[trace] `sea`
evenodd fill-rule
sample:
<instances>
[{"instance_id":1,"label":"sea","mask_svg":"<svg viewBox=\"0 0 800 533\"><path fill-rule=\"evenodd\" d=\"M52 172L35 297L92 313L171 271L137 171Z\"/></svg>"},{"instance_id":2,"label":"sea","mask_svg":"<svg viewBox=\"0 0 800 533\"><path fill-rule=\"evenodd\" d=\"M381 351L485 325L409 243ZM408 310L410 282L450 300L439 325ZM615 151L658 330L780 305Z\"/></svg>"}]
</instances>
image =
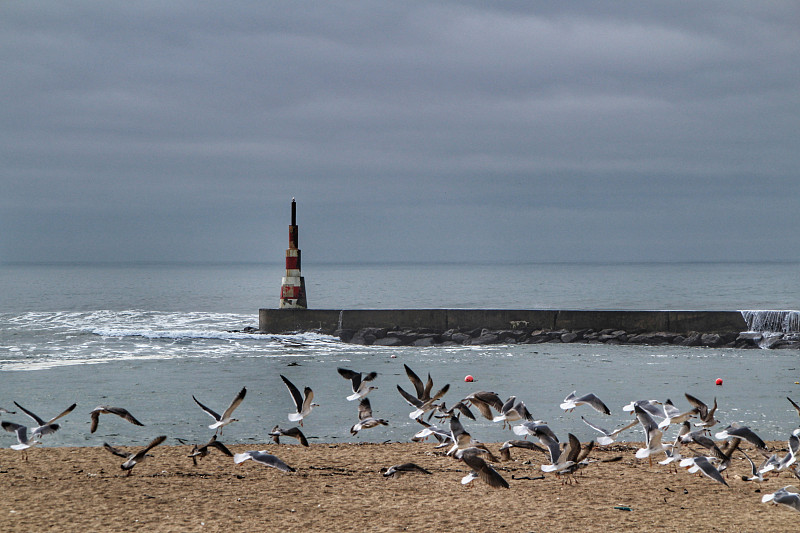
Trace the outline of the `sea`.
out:
<instances>
[{"instance_id":1,"label":"sea","mask_svg":"<svg viewBox=\"0 0 800 533\"><path fill-rule=\"evenodd\" d=\"M718 406L719 429L735 422L749 426L765 439L786 440L800 420L786 397L800 402L800 351L662 346L615 346L596 344L561 344L424 347L379 347L344 344L334 337L311 332L277 335L244 333L245 328L258 326L258 308L277 308L283 264L41 264L0 264L0 407L17 413L1 413L2 420L31 424L14 402L48 420L76 402L76 410L58 420L62 429L43 438L42 446L139 445L166 434L171 442L205 443L211 435L211 418L198 407L193 398L222 413L243 386L247 397L234 413L238 421L223 429L223 443L266 444L273 426L292 427L287 417L294 406L280 375L284 375L300 389L311 387L317 406L304 422L303 431L312 442L407 442L421 427L396 387L413 390L405 365L424 379L430 374L436 390L450 384L444 400L450 406L473 391L486 390L523 401L535 418L546 421L560 437L572 433L585 442L598 436L580 417L609 429L626 424L632 416L621 408L635 399L672 400L680 409L689 408L685 392ZM434 308L685 310L800 310L800 263L686 263L370 264L308 264L303 264L309 307L324 309ZM357 402L346 401L351 385L336 372L337 367L378 374L369 397L374 414L390 423L351 435L350 427L358 421ZM468 431L479 441L496 442L517 438L509 429L478 416L478 421L463 420ZM139 428L109 414L102 417L96 434L89 433L89 412L97 405L123 406L146 425ZM597 394L613 411L606 416L585 405L566 413L558 405L571 392ZM642 430L633 427L619 440L642 441ZM13 433L0 432L0 447L16 443Z\"/></svg>"}]
</instances>

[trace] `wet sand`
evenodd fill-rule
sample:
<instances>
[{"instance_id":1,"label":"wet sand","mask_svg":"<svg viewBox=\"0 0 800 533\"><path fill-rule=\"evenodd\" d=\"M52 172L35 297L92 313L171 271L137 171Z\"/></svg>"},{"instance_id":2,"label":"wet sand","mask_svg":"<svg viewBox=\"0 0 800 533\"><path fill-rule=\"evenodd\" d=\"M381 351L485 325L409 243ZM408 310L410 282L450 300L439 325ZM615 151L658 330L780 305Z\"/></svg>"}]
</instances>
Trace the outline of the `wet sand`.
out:
<instances>
[{"instance_id":1,"label":"wet sand","mask_svg":"<svg viewBox=\"0 0 800 533\"><path fill-rule=\"evenodd\" d=\"M459 481L470 469L426 443L358 444L314 444L307 449L296 444L271 444L230 447L233 452L264 448L298 470L289 474L247 460L241 466L214 450L195 467L188 456L191 446L160 446L128 476L119 468L123 460L100 448L40 448L30 450L27 463L16 450L0 449L0 520L2 531L279 531L590 531L613 530L662 531L798 531L800 514L787 507L761 503L761 495L791 484L800 485L791 473L784 472L760 484L740 480L750 467L739 453L730 467L729 488L696 474L634 459L635 445L614 445L591 452L592 459L623 458L618 462L597 462L582 470L571 484L551 474L539 478L544 457L540 452L512 449L513 461L495 463L495 467L510 484L510 489L492 489L478 479L465 487ZM432 471L432 475L408 474L393 480L382 477L380 468L410 461ZM785 449L786 443L772 442L771 449Z\"/></svg>"}]
</instances>

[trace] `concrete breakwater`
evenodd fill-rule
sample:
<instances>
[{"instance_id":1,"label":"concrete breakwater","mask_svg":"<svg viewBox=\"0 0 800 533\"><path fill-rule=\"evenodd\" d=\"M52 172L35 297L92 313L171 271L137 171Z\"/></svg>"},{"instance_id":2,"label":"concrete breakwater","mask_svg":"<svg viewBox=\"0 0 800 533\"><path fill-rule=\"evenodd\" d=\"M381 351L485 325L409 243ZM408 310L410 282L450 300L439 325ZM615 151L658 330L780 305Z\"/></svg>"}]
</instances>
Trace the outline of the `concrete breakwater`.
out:
<instances>
[{"instance_id":1,"label":"concrete breakwater","mask_svg":"<svg viewBox=\"0 0 800 533\"><path fill-rule=\"evenodd\" d=\"M302 331L314 331L337 336L343 341L357 344L391 346L476 345L511 343L574 342L598 342L616 344L676 345L749 348L763 345L765 334L747 331L748 326L740 311L633 311L456 309L336 310L291 309L259 309L259 330L264 333L284 333ZM793 335L783 335L778 338L772 337L770 348L800 349L800 338L795 339Z\"/></svg>"}]
</instances>

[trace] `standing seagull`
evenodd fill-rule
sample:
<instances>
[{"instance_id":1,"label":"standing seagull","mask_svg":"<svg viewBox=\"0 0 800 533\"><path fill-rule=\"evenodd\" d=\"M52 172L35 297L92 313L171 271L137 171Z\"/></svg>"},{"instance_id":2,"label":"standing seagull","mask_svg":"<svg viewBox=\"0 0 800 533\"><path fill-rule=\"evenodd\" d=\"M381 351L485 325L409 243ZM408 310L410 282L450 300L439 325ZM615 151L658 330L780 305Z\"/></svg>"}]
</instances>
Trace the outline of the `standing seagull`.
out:
<instances>
[{"instance_id":1,"label":"standing seagull","mask_svg":"<svg viewBox=\"0 0 800 533\"><path fill-rule=\"evenodd\" d=\"M388 421L381 418L375 418L373 415L369 399L364 397L360 402L358 410L359 422L351 427L350 431L352 435L356 435L360 430L375 427L379 425L388 425Z\"/></svg>"},{"instance_id":2,"label":"standing seagull","mask_svg":"<svg viewBox=\"0 0 800 533\"><path fill-rule=\"evenodd\" d=\"M280 376L290 393L296 408L296 412L288 414L288 420L295 422L299 422L300 426L303 426L303 419L310 414L312 408L320 405L313 402L314 393L311 388L307 387L304 388L304 398L300 393L296 386L284 376L280 374Z\"/></svg>"},{"instance_id":3,"label":"standing seagull","mask_svg":"<svg viewBox=\"0 0 800 533\"><path fill-rule=\"evenodd\" d=\"M74 410L77 405L74 403L61 413L48 421L45 421L34 413L26 409L14 401L14 404L37 423L37 427L31 429L31 436L34 438L41 435L51 433L57 430L60 426L57 424L53 424L54 421L68 414Z\"/></svg>"},{"instance_id":4,"label":"standing seagull","mask_svg":"<svg viewBox=\"0 0 800 533\"><path fill-rule=\"evenodd\" d=\"M90 412L91 422L90 433L94 433L97 430L100 414L113 414L118 416L137 426L145 426L140 422L124 408L123 408L102 405L97 407Z\"/></svg>"},{"instance_id":5,"label":"standing seagull","mask_svg":"<svg viewBox=\"0 0 800 533\"><path fill-rule=\"evenodd\" d=\"M572 393L568 395L560 405L561 409L569 412L581 405L587 404L602 414L610 415L610 410L595 394L590 393L577 397L574 390Z\"/></svg>"},{"instance_id":6,"label":"standing seagull","mask_svg":"<svg viewBox=\"0 0 800 533\"><path fill-rule=\"evenodd\" d=\"M105 449L116 456L128 458L121 466L121 469L127 471L127 475L131 475L133 469L137 463L142 462L145 458L149 456L148 452L153 448L161 444L166 439L165 435L154 438L150 443L135 454L127 454L105 443L104 444Z\"/></svg>"},{"instance_id":7,"label":"standing seagull","mask_svg":"<svg viewBox=\"0 0 800 533\"><path fill-rule=\"evenodd\" d=\"M236 397L221 416L217 413L204 405L195 398L193 394L192 399L210 416L215 419L215 423L207 427L217 430L216 433L221 434L224 426L236 421L237 419L232 418L232 413L241 403L245 397L246 393L246 387L243 387Z\"/></svg>"},{"instance_id":8,"label":"standing seagull","mask_svg":"<svg viewBox=\"0 0 800 533\"><path fill-rule=\"evenodd\" d=\"M363 398L370 392L378 388L369 384L369 383L377 377L377 372L371 372L365 375L365 374L340 367L336 369L342 377L351 381L353 393L345 398L349 401L352 401Z\"/></svg>"}]
</instances>

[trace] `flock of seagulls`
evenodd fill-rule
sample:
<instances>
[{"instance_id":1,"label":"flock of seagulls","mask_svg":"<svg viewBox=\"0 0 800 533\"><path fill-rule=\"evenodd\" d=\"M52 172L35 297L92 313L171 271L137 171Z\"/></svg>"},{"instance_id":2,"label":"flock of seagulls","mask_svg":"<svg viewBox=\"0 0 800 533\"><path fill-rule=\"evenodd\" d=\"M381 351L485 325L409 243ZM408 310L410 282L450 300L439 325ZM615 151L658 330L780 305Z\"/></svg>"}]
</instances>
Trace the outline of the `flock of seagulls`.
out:
<instances>
[{"instance_id":1,"label":"flock of seagulls","mask_svg":"<svg viewBox=\"0 0 800 533\"><path fill-rule=\"evenodd\" d=\"M599 460L590 459L595 446L610 446L622 433L640 426L646 445L635 452L636 459L652 461L663 456L659 463L702 475L727 487L727 470L736 451L744 456L750 465L749 475L741 475L741 481L762 483L768 475L778 475L785 470L799 479L800 427L788 437L788 451L785 455L769 454L765 443L751 428L734 423L715 433L710 429L718 424L716 397L710 406L688 392L684 394L689 407L681 411L671 400L635 400L621 409L632 414L631 422L610 431L582 416L581 421L601 435L584 445L570 432L563 443L545 421L535 419L524 403L513 395L504 401L493 391L474 391L448 408L443 399L449 389L448 383L435 392L430 374L424 382L408 365L403 365L414 393L397 386L399 394L414 409L408 416L423 427L410 438L418 442L433 438L437 441L436 448L449 448L443 454L467 466L470 470L460 481L466 485L477 479L494 488L509 488L509 484L492 464L512 460L511 449L522 449L542 455L541 471L561 477L563 483L577 483L576 472ZM196 404L215 421L207 427L215 431L209 441L201 446L195 444L189 456L194 463L215 449L240 464L248 460L286 472L295 472L294 468L266 450L254 450L233 454L219 439L225 426L237 421L232 415L246 397L247 390L244 386L221 415L192 396ZM364 373L338 367L337 372L349 382L352 393L346 396L346 401L358 401L357 421L350 429L352 436L364 430L390 424L388 420L374 416L368 394L378 388L372 384L379 374L375 372ZM3 429L16 435L17 441L11 448L23 452L23 459L27 460L27 449L41 443L42 437L55 432L61 427L55 421L73 412L75 403L47 421L14 401L15 406L34 421L30 426L8 421L1 421ZM279 375L289 392L294 408L287 416L289 421L298 423L300 427L282 428L277 424L269 434L278 445L281 437L296 439L302 447L310 446L301 428L315 406L313 389L305 385L303 393L284 375ZM511 429L520 439L511 439L501 445L498 459L487 445L472 437L462 419L477 420L473 408L483 418ZM151 456L150 452L168 438L162 434L134 453L124 452L104 442L104 449L126 460L119 466L130 475L134 466ZM584 405L605 416L612 414L610 408L593 393L578 394L573 390L559 405L568 414ZM90 434L97 431L101 415L112 414L136 426L145 426L126 409L102 404L90 412ZM791 484L771 494L763 495L762 502L786 505L800 512L800 491ZM382 468L382 476L391 477L412 473L431 475L430 471L411 462ZM764 457L755 462L740 446L745 441ZM665 434L673 425L679 429L674 438L667 439ZM791 399L787 399L800 415L800 406ZM17 413L0 407L0 415ZM621 456L606 460L621 460Z\"/></svg>"}]
</instances>

